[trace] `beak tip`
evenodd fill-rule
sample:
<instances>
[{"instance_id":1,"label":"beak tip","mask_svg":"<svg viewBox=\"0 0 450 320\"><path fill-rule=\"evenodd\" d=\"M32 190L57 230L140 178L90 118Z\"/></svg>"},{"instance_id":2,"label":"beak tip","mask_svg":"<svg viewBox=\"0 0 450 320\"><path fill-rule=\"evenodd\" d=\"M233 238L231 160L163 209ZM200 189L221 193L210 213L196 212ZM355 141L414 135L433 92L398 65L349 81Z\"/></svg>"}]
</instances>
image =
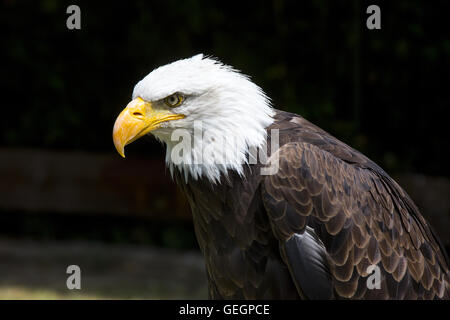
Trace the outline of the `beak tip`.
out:
<instances>
[{"instance_id":1,"label":"beak tip","mask_svg":"<svg viewBox=\"0 0 450 320\"><path fill-rule=\"evenodd\" d=\"M124 149L123 147L118 147L116 144L116 150L122 158L125 158L125 154Z\"/></svg>"},{"instance_id":2,"label":"beak tip","mask_svg":"<svg viewBox=\"0 0 450 320\"><path fill-rule=\"evenodd\" d=\"M124 146L123 145L119 140L118 142L115 138L114 141L114 145L117 152L119 153L122 158L125 158Z\"/></svg>"}]
</instances>

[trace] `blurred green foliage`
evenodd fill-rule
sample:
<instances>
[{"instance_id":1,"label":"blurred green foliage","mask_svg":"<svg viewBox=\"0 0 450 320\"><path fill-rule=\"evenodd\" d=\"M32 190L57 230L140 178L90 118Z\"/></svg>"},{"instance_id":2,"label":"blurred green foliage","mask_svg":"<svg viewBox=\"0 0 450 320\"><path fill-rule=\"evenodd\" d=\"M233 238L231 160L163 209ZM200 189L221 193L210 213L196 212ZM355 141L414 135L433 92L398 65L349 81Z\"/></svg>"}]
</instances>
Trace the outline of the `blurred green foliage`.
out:
<instances>
[{"instance_id":1,"label":"blurred green foliage","mask_svg":"<svg viewBox=\"0 0 450 320\"><path fill-rule=\"evenodd\" d=\"M157 66L201 52L215 56L248 74L272 99L277 108L299 113L344 141L365 153L389 171L413 171L448 176L447 125L450 43L447 24L448 4L442 0L427 2L415 0L378 1L382 14L382 30L369 31L365 26L367 1L291 1L279 0L256 2L221 2L190 0L111 2L77 1L82 13L81 30L67 30L66 25L68 1L45 0L40 2L5 0L0 3L1 40L0 67L1 71L2 105L0 145L115 152L111 140L111 132L115 117L128 101L135 83ZM134 149L148 153L163 154L156 144L141 143Z\"/></svg>"}]
</instances>

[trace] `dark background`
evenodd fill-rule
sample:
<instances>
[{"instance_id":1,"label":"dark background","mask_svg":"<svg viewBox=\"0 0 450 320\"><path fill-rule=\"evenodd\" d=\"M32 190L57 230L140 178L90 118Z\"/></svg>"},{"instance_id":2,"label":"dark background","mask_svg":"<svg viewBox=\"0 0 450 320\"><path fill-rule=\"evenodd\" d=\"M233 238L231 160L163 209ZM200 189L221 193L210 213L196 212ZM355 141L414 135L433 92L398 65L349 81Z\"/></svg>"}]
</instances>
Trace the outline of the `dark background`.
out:
<instances>
[{"instance_id":1,"label":"dark background","mask_svg":"<svg viewBox=\"0 0 450 320\"><path fill-rule=\"evenodd\" d=\"M70 31L66 28L66 7L73 2L55 1L2 1L1 12L2 38L1 67L2 108L0 141L1 145L100 151L111 152L110 132L116 115L129 101L134 84L157 66L200 53L210 54L252 76L253 80L265 90L278 108L299 113L363 152L388 170L416 171L436 175L449 175L446 131L448 99L450 40L448 34L448 1L401 1L382 2L382 29L371 31L365 27L367 1L264 1L257 4L252 2L174 1L153 1L79 2L82 14L82 29ZM160 155L160 149L141 145L142 150Z\"/></svg>"},{"instance_id":2,"label":"dark background","mask_svg":"<svg viewBox=\"0 0 450 320\"><path fill-rule=\"evenodd\" d=\"M0 0L1 38L0 67L1 73L0 158L4 197L0 199L0 236L7 239L27 239L53 241L83 240L110 243L147 245L181 249L197 249L186 204L163 168L164 149L152 139L143 139L126 148L131 162L122 161L115 153L111 133L116 116L129 102L134 85L155 67L200 53L212 55L249 75L271 97L276 108L298 113L373 159L407 189L427 217L444 231L449 230L449 182L448 127L450 43L448 28L449 1L302 1L152 1L26 1ZM135 182L126 174L136 175L134 163L145 169L146 158L155 160L148 167L148 180L135 194L151 190L154 197L140 205L133 193L123 204L125 209L116 214L106 205L95 206L96 192L108 185L108 192L127 191ZM88 183L90 198L76 197L71 190L84 189L85 179L93 179L91 159L100 156L115 165L95 164L103 174ZM81 7L81 30L68 30L66 9L72 3ZM381 7L381 30L368 30L366 9L372 3ZM76 177L85 175L89 178L77 179L63 195L56 192L66 179L66 167L57 163L66 163ZM38 161L49 165L32 167L22 172L22 167ZM69 161L74 153L83 155L83 161ZM52 199L60 196L63 204L55 205ZM45 170L44 182L28 176L41 176ZM25 193L20 191L24 186L36 186Z\"/></svg>"}]
</instances>

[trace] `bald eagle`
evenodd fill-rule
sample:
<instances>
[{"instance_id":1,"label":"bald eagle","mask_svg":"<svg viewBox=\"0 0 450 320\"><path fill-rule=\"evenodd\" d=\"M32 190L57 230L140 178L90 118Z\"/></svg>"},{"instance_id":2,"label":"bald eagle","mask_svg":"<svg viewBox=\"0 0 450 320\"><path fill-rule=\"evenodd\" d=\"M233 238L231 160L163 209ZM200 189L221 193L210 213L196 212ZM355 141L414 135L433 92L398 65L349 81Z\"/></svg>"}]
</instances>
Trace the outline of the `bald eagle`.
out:
<instances>
[{"instance_id":1,"label":"bald eagle","mask_svg":"<svg viewBox=\"0 0 450 320\"><path fill-rule=\"evenodd\" d=\"M265 93L246 76L214 58L197 55L155 69L135 86L131 101L118 117L113 128L113 141L118 152L124 157L124 146L149 133L166 145L166 162L172 175L186 195L191 207L196 236L206 264L209 296L214 299L449 299L449 261L444 248L434 232L405 191L380 167L365 156L298 115L274 109Z\"/></svg>"}]
</instances>

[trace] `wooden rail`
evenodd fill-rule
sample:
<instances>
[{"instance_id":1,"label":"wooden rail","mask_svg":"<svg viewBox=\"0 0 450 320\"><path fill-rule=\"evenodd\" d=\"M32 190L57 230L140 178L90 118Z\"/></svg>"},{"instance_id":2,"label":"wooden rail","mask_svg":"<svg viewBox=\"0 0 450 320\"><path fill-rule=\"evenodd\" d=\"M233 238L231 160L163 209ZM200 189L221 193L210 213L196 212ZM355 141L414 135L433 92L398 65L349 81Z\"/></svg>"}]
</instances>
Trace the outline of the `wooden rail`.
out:
<instances>
[{"instance_id":1,"label":"wooden rail","mask_svg":"<svg viewBox=\"0 0 450 320\"><path fill-rule=\"evenodd\" d=\"M129 157L125 160L114 154L91 154L80 152L62 152L24 149L0 149L0 210L16 210L40 212L44 211L48 212L129 215L153 218L172 219L190 219L191 215L187 204L181 193L172 180L162 158Z\"/></svg>"},{"instance_id":2,"label":"wooden rail","mask_svg":"<svg viewBox=\"0 0 450 320\"><path fill-rule=\"evenodd\" d=\"M163 158L129 157L125 160L114 154L94 154L79 152L71 152L0 148L0 211L22 211L68 213L130 215L153 219L191 219L190 209L185 199L170 177L169 172L165 167ZM414 174L395 176L398 182L407 191L437 232L446 245L450 246L450 180L443 177L432 177Z\"/></svg>"}]
</instances>

